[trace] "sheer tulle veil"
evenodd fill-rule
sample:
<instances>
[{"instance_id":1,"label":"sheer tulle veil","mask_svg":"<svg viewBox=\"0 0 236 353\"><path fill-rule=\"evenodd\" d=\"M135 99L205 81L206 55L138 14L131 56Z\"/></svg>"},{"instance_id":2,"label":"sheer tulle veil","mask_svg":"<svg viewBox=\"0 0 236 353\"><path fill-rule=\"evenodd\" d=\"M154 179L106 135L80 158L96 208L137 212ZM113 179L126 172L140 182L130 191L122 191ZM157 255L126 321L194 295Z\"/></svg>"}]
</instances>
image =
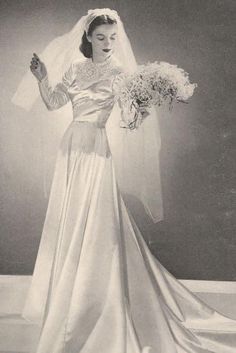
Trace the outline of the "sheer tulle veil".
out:
<instances>
[{"instance_id":1,"label":"sheer tulle veil","mask_svg":"<svg viewBox=\"0 0 236 353\"><path fill-rule=\"evenodd\" d=\"M151 218L153 222L157 222L163 219L163 208L161 186L159 160L159 155L161 143L159 127L158 116L156 109L152 108L150 114L144 121L138 129L132 130L121 128L119 124L121 115L121 111L118 103L115 104L107 124L106 128L114 161L118 184L122 193L130 195L141 201L144 206L147 213ZM107 15L112 18L116 19L118 32L116 49L113 54L117 59L125 72L130 73L134 72L138 66L128 37L126 33L122 22L116 11L107 8L99 9L89 10L87 14L80 19L69 32L52 40L46 47L40 55L41 60L45 63L48 73L50 85L54 87L60 82L64 74L68 69L73 61L84 60L85 58L79 48L84 31L87 31L90 23L98 16L103 15ZM22 79L12 99L12 102L28 111L30 111L39 94L37 83L29 69Z\"/></svg>"}]
</instances>

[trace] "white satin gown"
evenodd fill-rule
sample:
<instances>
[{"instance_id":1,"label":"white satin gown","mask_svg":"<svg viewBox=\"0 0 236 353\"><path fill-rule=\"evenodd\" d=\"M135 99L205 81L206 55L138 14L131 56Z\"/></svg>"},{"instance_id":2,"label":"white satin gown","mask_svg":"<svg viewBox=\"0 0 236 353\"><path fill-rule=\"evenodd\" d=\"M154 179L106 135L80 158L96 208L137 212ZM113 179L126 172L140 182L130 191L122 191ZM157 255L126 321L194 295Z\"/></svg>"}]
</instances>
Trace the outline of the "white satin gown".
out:
<instances>
[{"instance_id":1,"label":"white satin gown","mask_svg":"<svg viewBox=\"0 0 236 353\"><path fill-rule=\"evenodd\" d=\"M22 315L29 320L42 322L42 329L36 353L210 353L236 353L236 322L218 313L206 305L189 291L165 269L151 253L123 201L116 179L105 127L114 103L114 96L112 90L112 80L120 72L113 59L101 64L94 64L91 59L87 59L82 63L73 65L66 74L61 82L53 91L46 77L39 85L41 95L48 109L58 109L70 100L73 108L73 120L64 134L59 148L43 232L30 288Z\"/></svg>"}]
</instances>

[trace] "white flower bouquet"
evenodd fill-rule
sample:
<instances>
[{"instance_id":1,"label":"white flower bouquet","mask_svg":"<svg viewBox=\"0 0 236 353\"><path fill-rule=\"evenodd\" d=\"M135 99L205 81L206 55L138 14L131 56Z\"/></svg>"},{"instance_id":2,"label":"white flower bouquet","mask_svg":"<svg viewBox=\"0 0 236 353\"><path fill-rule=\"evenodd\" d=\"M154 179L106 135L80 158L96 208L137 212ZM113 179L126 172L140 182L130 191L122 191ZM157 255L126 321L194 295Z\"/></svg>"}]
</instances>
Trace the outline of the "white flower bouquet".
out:
<instances>
[{"instance_id":1,"label":"white flower bouquet","mask_svg":"<svg viewBox=\"0 0 236 353\"><path fill-rule=\"evenodd\" d=\"M172 65L166 62L155 62L139 66L136 72L131 75L121 74L115 82L114 89L116 97L120 100L121 104L129 110L129 116L133 116L128 125L124 123L122 127L137 128L148 115L148 109L155 105L160 106L164 104L168 104L171 110L174 102L188 103L185 101L192 96L195 88L197 87L197 83L190 83L188 73L176 65Z\"/></svg>"}]
</instances>

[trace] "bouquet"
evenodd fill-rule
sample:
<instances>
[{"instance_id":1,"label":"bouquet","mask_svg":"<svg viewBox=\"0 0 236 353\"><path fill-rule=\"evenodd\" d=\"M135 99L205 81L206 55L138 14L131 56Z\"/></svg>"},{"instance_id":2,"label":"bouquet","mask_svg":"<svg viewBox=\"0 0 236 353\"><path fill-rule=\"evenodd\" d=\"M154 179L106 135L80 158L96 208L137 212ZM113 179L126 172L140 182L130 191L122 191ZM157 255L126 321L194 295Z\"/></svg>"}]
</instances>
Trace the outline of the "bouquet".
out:
<instances>
[{"instance_id":1,"label":"bouquet","mask_svg":"<svg viewBox=\"0 0 236 353\"><path fill-rule=\"evenodd\" d=\"M136 72L130 75L125 74L121 74L115 82L114 89L116 97L120 100L121 105L129 110L129 115L134 117L132 118L127 127L125 123L122 127L137 128L148 115L148 109L155 105L160 106L164 104L168 104L171 110L174 102L188 103L185 101L192 96L195 88L197 87L197 83L190 83L188 73L176 65L172 65L166 62L155 62L139 66Z\"/></svg>"}]
</instances>

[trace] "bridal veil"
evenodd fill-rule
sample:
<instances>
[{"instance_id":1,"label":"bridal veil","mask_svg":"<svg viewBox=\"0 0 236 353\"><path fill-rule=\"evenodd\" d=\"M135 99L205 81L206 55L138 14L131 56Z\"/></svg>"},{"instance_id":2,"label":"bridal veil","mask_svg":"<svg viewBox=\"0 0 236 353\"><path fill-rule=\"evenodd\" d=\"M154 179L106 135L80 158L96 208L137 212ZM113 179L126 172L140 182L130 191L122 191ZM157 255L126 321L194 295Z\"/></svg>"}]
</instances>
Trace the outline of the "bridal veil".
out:
<instances>
[{"instance_id":1,"label":"bridal veil","mask_svg":"<svg viewBox=\"0 0 236 353\"><path fill-rule=\"evenodd\" d=\"M108 122L106 128L115 165L118 182L121 192L132 196L141 201L144 206L147 213L155 223L163 219L163 208L160 173L159 156L161 144L160 132L158 118L158 110L154 107L150 110L150 114L139 127L138 129L132 130L120 127L121 113L121 109L116 102ZM137 63L128 37L125 31L124 26L117 12L108 8L89 10L87 15L81 17L80 19L69 32L58 37L50 42L39 56L41 60L45 63L52 88L61 81L63 76L73 62L85 59L79 48L83 34L87 31L89 25L97 16L106 15L117 21L117 37L116 50L113 54L121 65L124 72L131 73L135 71L137 67ZM39 94L37 83L29 69L23 77L13 97L12 102L28 111L30 111Z\"/></svg>"}]
</instances>

